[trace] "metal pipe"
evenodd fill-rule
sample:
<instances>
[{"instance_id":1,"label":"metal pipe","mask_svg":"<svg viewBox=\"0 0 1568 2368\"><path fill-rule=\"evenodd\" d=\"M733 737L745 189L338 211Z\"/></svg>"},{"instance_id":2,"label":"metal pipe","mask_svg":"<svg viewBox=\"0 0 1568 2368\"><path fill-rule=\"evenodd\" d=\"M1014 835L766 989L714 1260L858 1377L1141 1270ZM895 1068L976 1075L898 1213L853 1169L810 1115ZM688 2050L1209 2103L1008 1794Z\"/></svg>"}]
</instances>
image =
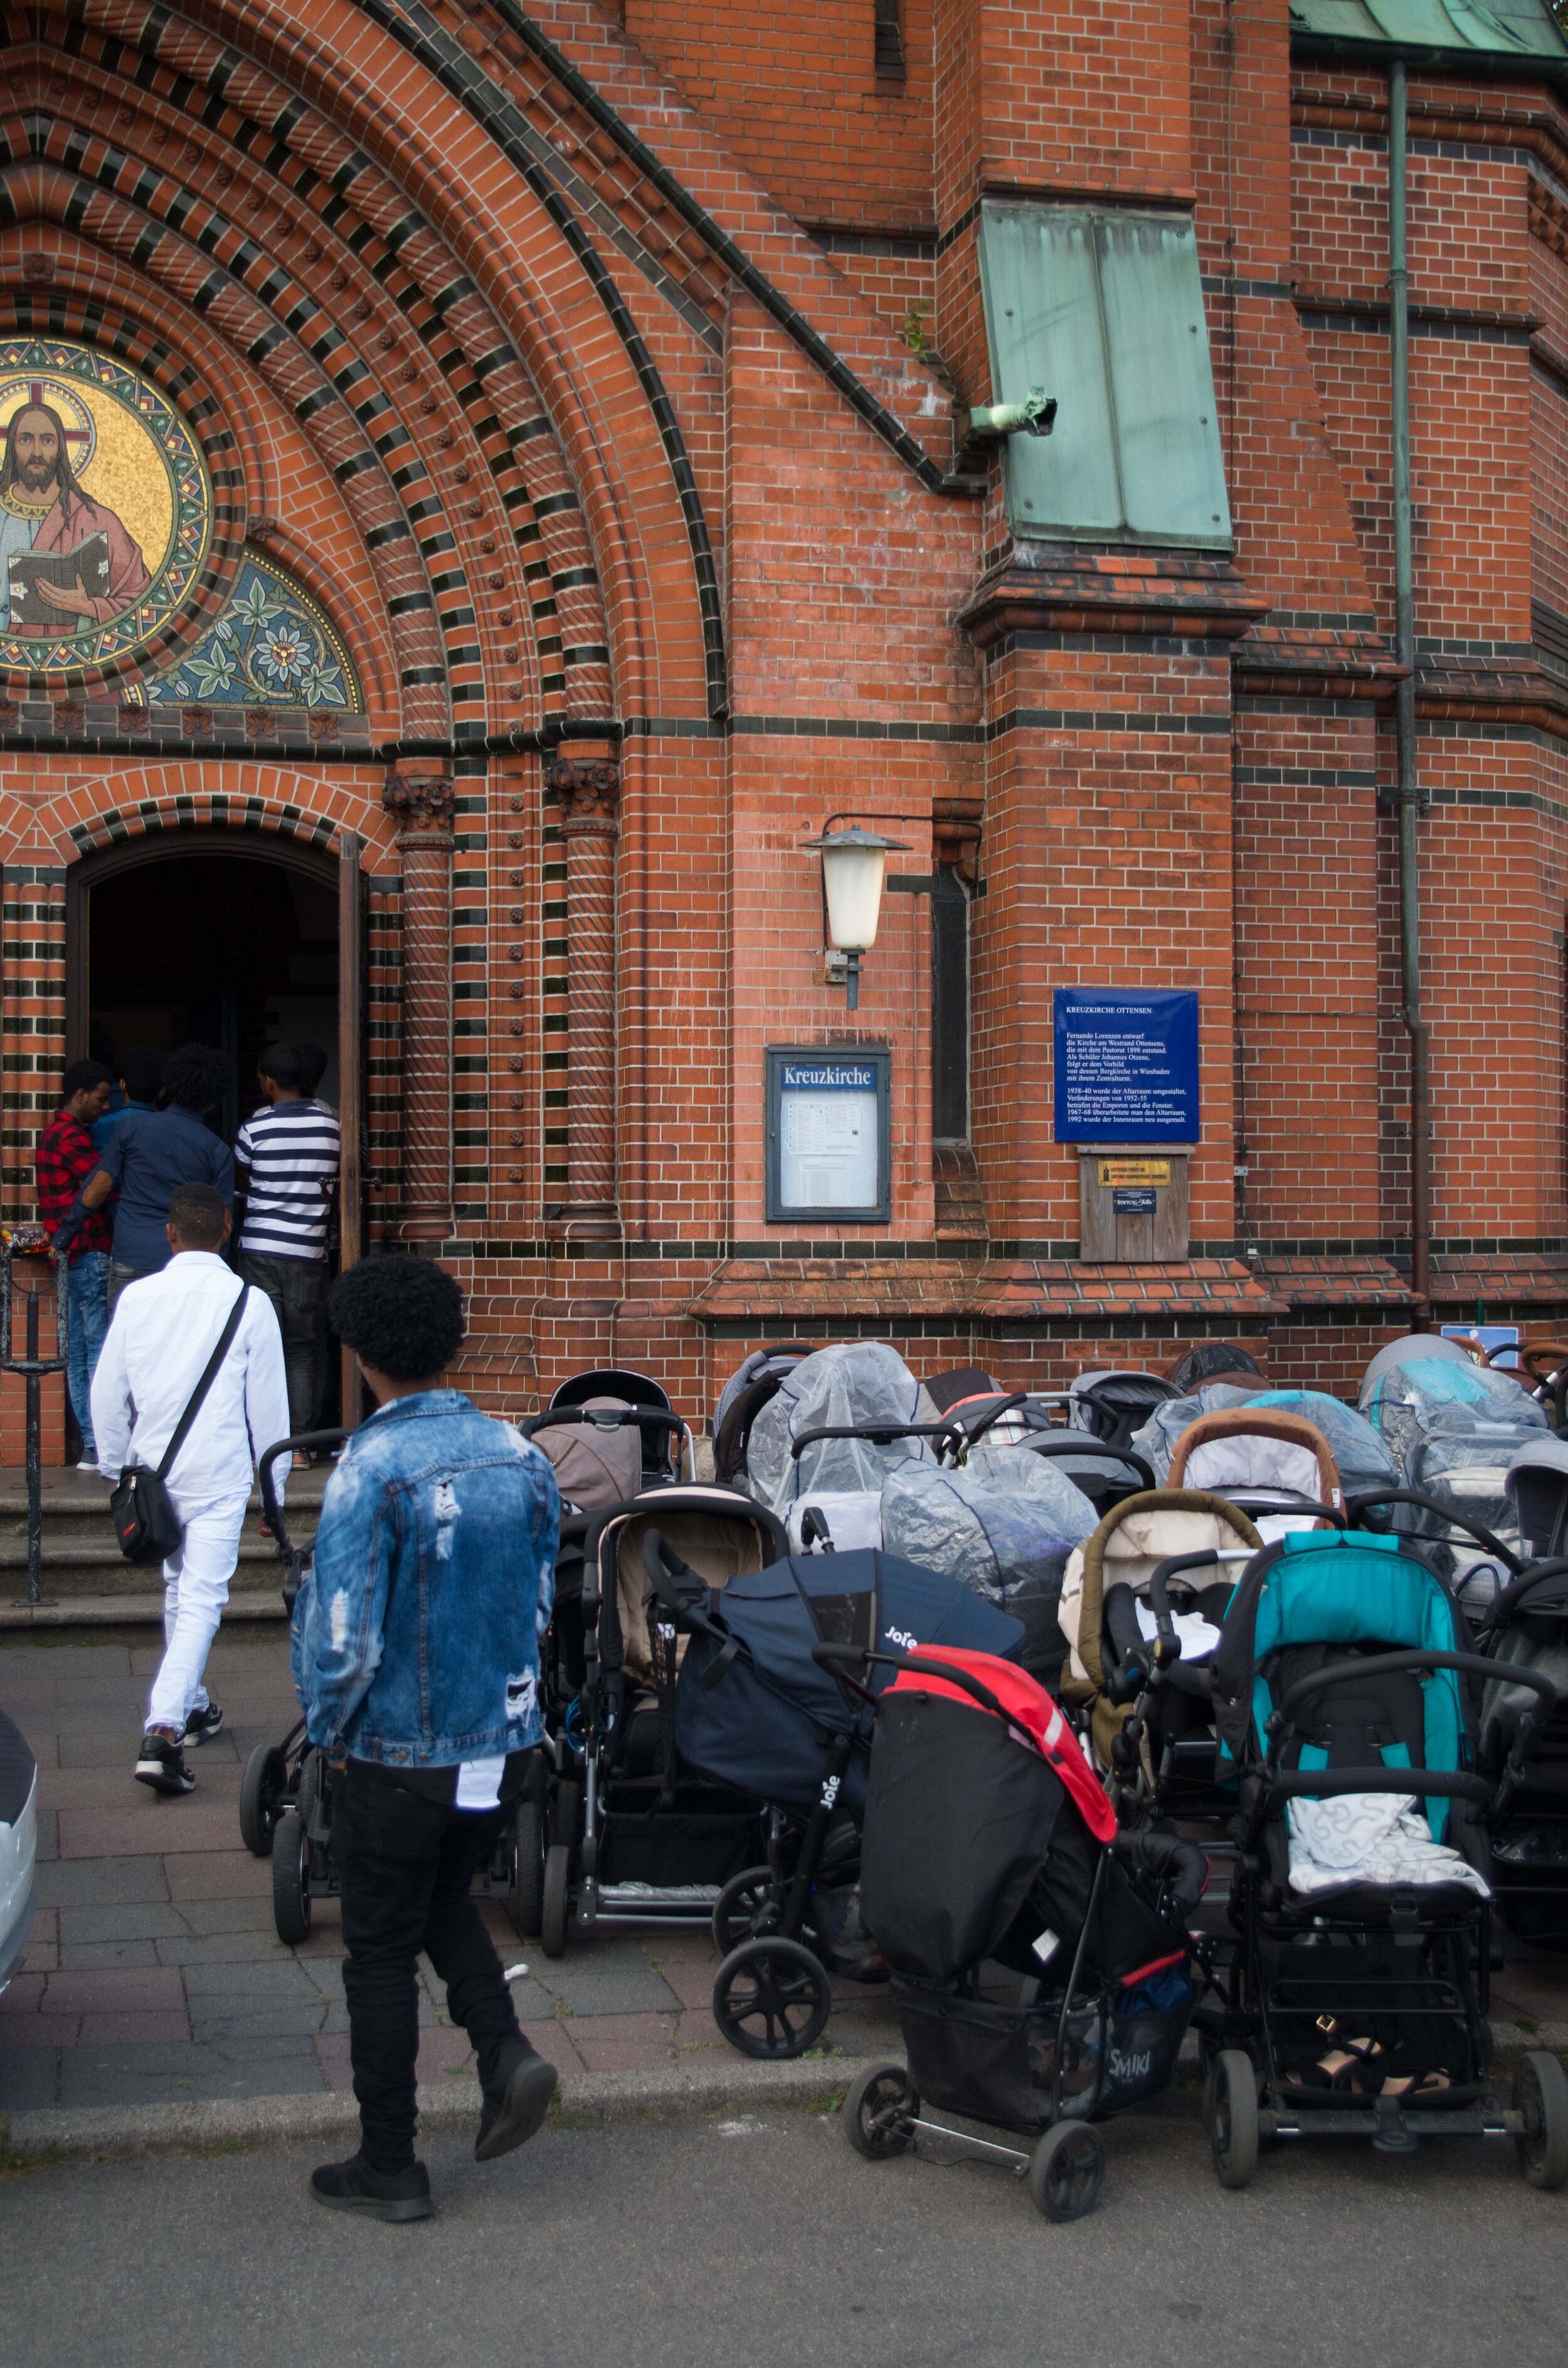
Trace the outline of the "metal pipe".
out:
<instances>
[{"instance_id":1,"label":"metal pipe","mask_svg":"<svg viewBox=\"0 0 1568 2368\"><path fill-rule=\"evenodd\" d=\"M1396 58L1389 71L1389 265L1396 626L1396 655L1403 671L1396 688L1398 863L1402 1019L1410 1042L1410 1234L1414 1328L1424 1329L1430 1314L1431 1158L1429 1030L1421 1010L1420 910L1418 826L1423 803L1416 776L1415 636L1410 445L1407 222L1407 68Z\"/></svg>"}]
</instances>

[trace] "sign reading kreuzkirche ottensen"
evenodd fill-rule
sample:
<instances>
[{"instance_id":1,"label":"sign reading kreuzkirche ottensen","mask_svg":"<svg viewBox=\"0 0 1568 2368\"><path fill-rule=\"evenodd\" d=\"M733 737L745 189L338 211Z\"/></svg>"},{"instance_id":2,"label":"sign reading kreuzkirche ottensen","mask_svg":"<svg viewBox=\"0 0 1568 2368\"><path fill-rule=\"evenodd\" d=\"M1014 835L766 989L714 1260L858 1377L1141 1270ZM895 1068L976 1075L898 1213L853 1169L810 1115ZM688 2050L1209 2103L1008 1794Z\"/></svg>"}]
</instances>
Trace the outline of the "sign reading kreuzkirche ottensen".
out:
<instances>
[{"instance_id":1,"label":"sign reading kreuzkirche ottensen","mask_svg":"<svg viewBox=\"0 0 1568 2368\"><path fill-rule=\"evenodd\" d=\"M1199 1133L1199 996L1195 991L1057 989L1054 994L1054 1132L1058 1142L1197 1143Z\"/></svg>"}]
</instances>

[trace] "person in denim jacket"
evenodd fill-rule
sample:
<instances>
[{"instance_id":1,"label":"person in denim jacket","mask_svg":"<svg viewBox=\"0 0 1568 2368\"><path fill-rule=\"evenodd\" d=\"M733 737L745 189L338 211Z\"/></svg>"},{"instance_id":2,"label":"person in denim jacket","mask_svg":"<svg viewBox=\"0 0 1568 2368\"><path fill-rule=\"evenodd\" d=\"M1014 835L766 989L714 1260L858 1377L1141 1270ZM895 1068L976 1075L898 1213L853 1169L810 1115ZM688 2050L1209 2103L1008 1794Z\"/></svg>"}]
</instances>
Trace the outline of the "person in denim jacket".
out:
<instances>
[{"instance_id":1,"label":"person in denim jacket","mask_svg":"<svg viewBox=\"0 0 1568 2368\"><path fill-rule=\"evenodd\" d=\"M522 2037L500 1964L469 1889L543 1734L538 1702L539 1643L551 1612L560 1501L551 1466L513 1427L489 1418L439 1380L463 1338L462 1294L447 1271L422 1257L387 1256L364 1259L339 1277L327 1303L330 1325L354 1351L378 1406L348 1442L325 1490L311 1571L295 1605L291 1665L311 1738L332 1766L333 1851L340 1878L352 2072L363 2134L358 2155L312 2173L312 2195L329 2207L401 2222L433 2212L426 2169L415 2158L417 1955L423 1950L446 1987L449 2012L475 2044L483 2100L475 2157L489 2161L531 2137L546 2114L557 2075Z\"/></svg>"}]
</instances>

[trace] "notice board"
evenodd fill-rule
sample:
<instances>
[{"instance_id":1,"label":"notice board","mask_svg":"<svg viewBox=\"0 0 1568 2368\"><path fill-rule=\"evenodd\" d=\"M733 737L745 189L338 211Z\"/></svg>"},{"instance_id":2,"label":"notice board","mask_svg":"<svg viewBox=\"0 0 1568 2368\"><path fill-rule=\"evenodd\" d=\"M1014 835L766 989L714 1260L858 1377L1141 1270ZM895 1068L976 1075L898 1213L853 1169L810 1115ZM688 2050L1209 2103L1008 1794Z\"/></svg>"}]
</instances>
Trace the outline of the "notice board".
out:
<instances>
[{"instance_id":1,"label":"notice board","mask_svg":"<svg viewBox=\"0 0 1568 2368\"><path fill-rule=\"evenodd\" d=\"M767 1049L767 1220L838 1217L878 1223L889 1216L889 1052L876 1047L839 1055L809 1048Z\"/></svg>"},{"instance_id":2,"label":"notice board","mask_svg":"<svg viewBox=\"0 0 1568 2368\"><path fill-rule=\"evenodd\" d=\"M1054 1121L1056 1140L1062 1143L1192 1144L1199 1139L1199 997L1197 992L1058 988L1054 995Z\"/></svg>"}]
</instances>

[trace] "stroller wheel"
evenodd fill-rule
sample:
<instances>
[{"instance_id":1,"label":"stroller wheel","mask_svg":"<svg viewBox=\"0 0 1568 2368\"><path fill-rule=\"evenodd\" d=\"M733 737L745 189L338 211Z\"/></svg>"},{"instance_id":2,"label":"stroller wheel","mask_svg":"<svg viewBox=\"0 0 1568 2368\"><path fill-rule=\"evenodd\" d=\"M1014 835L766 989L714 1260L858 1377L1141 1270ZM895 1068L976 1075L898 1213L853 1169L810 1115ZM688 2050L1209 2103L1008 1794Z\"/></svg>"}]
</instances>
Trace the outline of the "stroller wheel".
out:
<instances>
[{"instance_id":1,"label":"stroller wheel","mask_svg":"<svg viewBox=\"0 0 1568 2368\"><path fill-rule=\"evenodd\" d=\"M869 2160L887 2160L905 2153L912 2141L911 2122L919 2110L919 2099L903 2066L888 2063L869 2066L858 2074L846 2094L840 2112L846 2139L855 2150Z\"/></svg>"},{"instance_id":2,"label":"stroller wheel","mask_svg":"<svg viewBox=\"0 0 1568 2368\"><path fill-rule=\"evenodd\" d=\"M1516 2071L1512 2102L1524 2120L1524 2128L1515 2136L1522 2174L1532 2187L1555 2191L1568 2181L1568 2078L1558 2057L1542 2050L1531 2050L1522 2055Z\"/></svg>"},{"instance_id":3,"label":"stroller wheel","mask_svg":"<svg viewBox=\"0 0 1568 2368\"><path fill-rule=\"evenodd\" d=\"M517 1933L522 1938L539 1937L542 1926L544 1862L543 1819L539 1803L525 1799L518 1806L513 1834L512 1875L505 1904Z\"/></svg>"},{"instance_id":4,"label":"stroller wheel","mask_svg":"<svg viewBox=\"0 0 1568 2368\"><path fill-rule=\"evenodd\" d=\"M1244 2189L1256 2170L1259 2145L1259 2123L1256 2078L1250 2056L1241 2049L1224 2049L1216 2055L1209 2074L1206 2104L1212 2156L1221 2184L1231 2189Z\"/></svg>"},{"instance_id":5,"label":"stroller wheel","mask_svg":"<svg viewBox=\"0 0 1568 2368\"><path fill-rule=\"evenodd\" d=\"M773 1886L771 1870L766 1864L743 1871L724 1884L714 1906L712 1919L713 1940L722 1958L744 1941L776 1928L778 1903L769 1900Z\"/></svg>"},{"instance_id":6,"label":"stroller wheel","mask_svg":"<svg viewBox=\"0 0 1568 2368\"><path fill-rule=\"evenodd\" d=\"M1096 2206L1103 2181L1106 2154L1098 2131L1085 2122L1069 2120L1056 2123L1039 2142L1030 2158L1027 2177L1028 2193L1037 2209L1053 2223L1065 2223L1083 2217Z\"/></svg>"},{"instance_id":7,"label":"stroller wheel","mask_svg":"<svg viewBox=\"0 0 1568 2368\"><path fill-rule=\"evenodd\" d=\"M242 1780L239 1803L239 1819L242 1838L248 1851L261 1859L270 1855L274 1830L281 1813L288 1778L287 1760L280 1747L257 1745L248 1757Z\"/></svg>"},{"instance_id":8,"label":"stroller wheel","mask_svg":"<svg viewBox=\"0 0 1568 2368\"><path fill-rule=\"evenodd\" d=\"M281 1941L291 1947L304 1941L311 1930L310 1846L303 1823L297 1810L287 1810L280 1817L274 1831L271 1851L273 1909L276 1929Z\"/></svg>"},{"instance_id":9,"label":"stroller wheel","mask_svg":"<svg viewBox=\"0 0 1568 2368\"><path fill-rule=\"evenodd\" d=\"M540 1938L545 1955L560 1959L565 1952L569 1917L568 1892L572 1852L566 1845L559 1843L551 1847L544 1860L541 1903Z\"/></svg>"},{"instance_id":10,"label":"stroller wheel","mask_svg":"<svg viewBox=\"0 0 1568 2368\"><path fill-rule=\"evenodd\" d=\"M713 2011L720 2032L740 2053L757 2058L783 2060L801 2057L821 2035L829 2017L831 1999L827 1974L817 1957L800 1942L779 1938L762 1938L742 1942L722 1964L712 1993Z\"/></svg>"}]
</instances>

